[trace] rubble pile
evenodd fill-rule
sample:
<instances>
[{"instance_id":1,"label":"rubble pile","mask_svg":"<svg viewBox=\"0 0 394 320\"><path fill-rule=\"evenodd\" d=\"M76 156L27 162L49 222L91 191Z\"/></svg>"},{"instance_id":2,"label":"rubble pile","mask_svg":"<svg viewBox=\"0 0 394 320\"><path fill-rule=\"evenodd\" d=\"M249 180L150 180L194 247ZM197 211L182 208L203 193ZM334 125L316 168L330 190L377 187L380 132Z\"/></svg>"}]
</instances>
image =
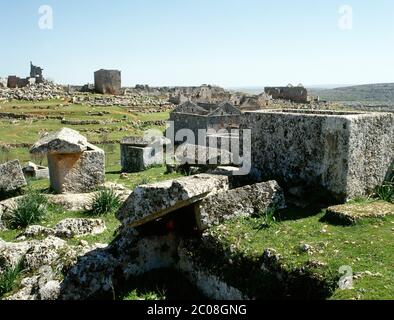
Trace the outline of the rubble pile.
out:
<instances>
[{"instance_id":1,"label":"rubble pile","mask_svg":"<svg viewBox=\"0 0 394 320\"><path fill-rule=\"evenodd\" d=\"M0 100L16 100L39 101L67 98L69 95L62 86L49 82L37 84L32 84L22 88L11 89L9 88L0 88Z\"/></svg>"},{"instance_id":2,"label":"rubble pile","mask_svg":"<svg viewBox=\"0 0 394 320\"><path fill-rule=\"evenodd\" d=\"M164 111L172 109L172 105L168 101L161 99L157 97L138 95L126 95L122 96L102 95L102 96L87 94L81 94L73 96L72 102L76 104L80 104L90 106L111 106L136 107L144 107L144 112L146 108L153 108L156 112L160 111Z\"/></svg>"}]
</instances>

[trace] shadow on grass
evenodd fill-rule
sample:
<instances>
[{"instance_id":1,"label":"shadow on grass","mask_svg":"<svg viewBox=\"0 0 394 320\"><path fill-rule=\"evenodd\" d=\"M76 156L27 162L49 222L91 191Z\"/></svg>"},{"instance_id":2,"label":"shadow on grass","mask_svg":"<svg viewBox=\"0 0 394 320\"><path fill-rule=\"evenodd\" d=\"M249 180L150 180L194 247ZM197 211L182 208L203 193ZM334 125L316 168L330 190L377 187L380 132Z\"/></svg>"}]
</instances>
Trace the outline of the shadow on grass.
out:
<instances>
[{"instance_id":1,"label":"shadow on grass","mask_svg":"<svg viewBox=\"0 0 394 320\"><path fill-rule=\"evenodd\" d=\"M275 216L278 222L279 221L299 220L310 217L315 216L321 213L324 207L314 206L305 208L301 208L297 207L293 206L295 207L289 207L285 209L279 210L276 212Z\"/></svg>"},{"instance_id":2,"label":"shadow on grass","mask_svg":"<svg viewBox=\"0 0 394 320\"><path fill-rule=\"evenodd\" d=\"M153 293L161 299L168 300L204 300L205 298L193 284L180 272L174 269L159 269L157 270L151 271L141 276L133 278L134 279L125 282L122 286L118 288L117 300L122 300L126 298L130 292L136 291L139 296L145 296Z\"/></svg>"}]
</instances>

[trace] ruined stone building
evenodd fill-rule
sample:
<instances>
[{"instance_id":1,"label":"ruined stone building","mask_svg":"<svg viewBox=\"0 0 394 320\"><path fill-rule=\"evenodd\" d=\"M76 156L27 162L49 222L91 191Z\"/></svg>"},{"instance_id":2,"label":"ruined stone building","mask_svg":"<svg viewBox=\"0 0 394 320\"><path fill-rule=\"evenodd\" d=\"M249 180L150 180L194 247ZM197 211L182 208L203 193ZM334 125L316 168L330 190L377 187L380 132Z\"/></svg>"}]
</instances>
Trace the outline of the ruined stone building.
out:
<instances>
[{"instance_id":1,"label":"ruined stone building","mask_svg":"<svg viewBox=\"0 0 394 320\"><path fill-rule=\"evenodd\" d=\"M299 103L307 103L308 101L308 93L307 89L302 86L292 87L294 86L288 86L286 87L266 87L265 89L265 93L269 95L274 99L281 99Z\"/></svg>"},{"instance_id":2,"label":"ruined stone building","mask_svg":"<svg viewBox=\"0 0 394 320\"><path fill-rule=\"evenodd\" d=\"M22 88L27 86L31 84L39 83L43 83L44 81L43 74L43 70L41 67L35 66L30 61L30 76L25 78L21 78L15 75L12 75L8 76L7 83L7 87L12 89L17 88Z\"/></svg>"},{"instance_id":3,"label":"ruined stone building","mask_svg":"<svg viewBox=\"0 0 394 320\"><path fill-rule=\"evenodd\" d=\"M180 105L188 101L192 101L196 103L219 103L223 101L228 101L232 95L224 89L217 86L204 85L197 87L178 87L170 89L170 94L169 101L174 104Z\"/></svg>"},{"instance_id":4,"label":"ruined stone building","mask_svg":"<svg viewBox=\"0 0 394 320\"><path fill-rule=\"evenodd\" d=\"M184 129L188 129L192 131L197 139L199 129L213 129L217 131L221 129L225 129L229 130L238 128L240 123L241 111L231 104L226 102L218 104L214 104L186 102L173 110L170 115L170 121L172 121L174 126L175 134L180 130Z\"/></svg>"},{"instance_id":5,"label":"ruined stone building","mask_svg":"<svg viewBox=\"0 0 394 320\"><path fill-rule=\"evenodd\" d=\"M241 97L238 107L243 111L252 111L256 110L267 109L270 105L272 98L271 96L265 93L262 93L262 94L254 96L249 96L245 95Z\"/></svg>"},{"instance_id":6,"label":"ruined stone building","mask_svg":"<svg viewBox=\"0 0 394 320\"><path fill-rule=\"evenodd\" d=\"M41 83L44 81L43 74L43 68L42 68L38 66L34 66L32 62L30 62L30 78L34 78L35 79L35 83Z\"/></svg>"},{"instance_id":7,"label":"ruined stone building","mask_svg":"<svg viewBox=\"0 0 394 320\"><path fill-rule=\"evenodd\" d=\"M106 94L117 95L121 94L121 71L117 70L106 70L102 69L94 72L94 80L95 90L97 93Z\"/></svg>"}]
</instances>

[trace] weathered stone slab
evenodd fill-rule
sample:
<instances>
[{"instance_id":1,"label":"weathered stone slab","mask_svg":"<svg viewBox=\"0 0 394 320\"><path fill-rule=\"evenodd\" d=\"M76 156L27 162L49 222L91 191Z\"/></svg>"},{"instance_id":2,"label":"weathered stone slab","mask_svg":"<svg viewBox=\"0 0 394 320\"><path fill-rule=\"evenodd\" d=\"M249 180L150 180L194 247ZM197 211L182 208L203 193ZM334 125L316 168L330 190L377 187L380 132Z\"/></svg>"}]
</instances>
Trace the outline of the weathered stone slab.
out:
<instances>
[{"instance_id":1,"label":"weathered stone slab","mask_svg":"<svg viewBox=\"0 0 394 320\"><path fill-rule=\"evenodd\" d=\"M367 203L349 203L347 204L329 207L326 211L325 219L338 223L347 224L355 224L360 221L364 219L373 218L381 218L390 215L394 215L394 204L382 201L374 201Z\"/></svg>"},{"instance_id":2,"label":"weathered stone slab","mask_svg":"<svg viewBox=\"0 0 394 320\"><path fill-rule=\"evenodd\" d=\"M248 217L265 211L269 209L282 209L286 207L284 194L282 189L275 180L247 186L212 195L203 199L194 205L197 225L201 231L230 219L243 216Z\"/></svg>"},{"instance_id":3,"label":"weathered stone slab","mask_svg":"<svg viewBox=\"0 0 394 320\"><path fill-rule=\"evenodd\" d=\"M27 185L25 178L23 174L22 169L18 160L14 160L0 165L0 191L6 192L10 192L15 191Z\"/></svg>"},{"instance_id":4,"label":"weathered stone slab","mask_svg":"<svg viewBox=\"0 0 394 320\"><path fill-rule=\"evenodd\" d=\"M76 131L68 128L63 128L56 132L47 134L34 144L30 151L33 154L66 154L81 153L88 150L87 139Z\"/></svg>"},{"instance_id":5,"label":"weathered stone slab","mask_svg":"<svg viewBox=\"0 0 394 320\"><path fill-rule=\"evenodd\" d=\"M251 129L251 172L253 176L264 180L271 179L280 180L289 188L300 185L307 186L311 189L319 189L339 201L367 195L383 182L394 160L394 114L384 113L372 113L302 110L269 110L258 112L245 112L241 120L241 129Z\"/></svg>"},{"instance_id":6,"label":"weathered stone slab","mask_svg":"<svg viewBox=\"0 0 394 320\"><path fill-rule=\"evenodd\" d=\"M192 204L200 200L208 195L228 190L229 188L229 180L228 176L201 174L199 175L191 176L173 180L140 186L136 188L117 213L117 218L121 221L123 225L127 225L131 227L136 227L157 219L169 213Z\"/></svg>"}]
</instances>

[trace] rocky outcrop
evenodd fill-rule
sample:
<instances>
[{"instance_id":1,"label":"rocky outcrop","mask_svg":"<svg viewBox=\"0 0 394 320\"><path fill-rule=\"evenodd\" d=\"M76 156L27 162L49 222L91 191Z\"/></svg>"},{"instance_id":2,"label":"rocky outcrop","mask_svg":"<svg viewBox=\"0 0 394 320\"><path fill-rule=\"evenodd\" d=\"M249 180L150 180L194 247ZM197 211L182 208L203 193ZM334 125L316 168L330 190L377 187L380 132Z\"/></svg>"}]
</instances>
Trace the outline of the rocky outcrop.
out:
<instances>
[{"instance_id":1,"label":"rocky outcrop","mask_svg":"<svg viewBox=\"0 0 394 320\"><path fill-rule=\"evenodd\" d=\"M20 165L19 160L14 160L0 165L0 192L12 192L17 190L27 185L27 183L22 171L22 169Z\"/></svg>"},{"instance_id":2,"label":"rocky outcrop","mask_svg":"<svg viewBox=\"0 0 394 320\"><path fill-rule=\"evenodd\" d=\"M104 221L100 219L85 219L81 218L79 219L73 218L69 218L71 219L66 219L58 223L55 227L55 233L58 237L65 238L71 238L77 236L94 235L102 233L106 230L106 227Z\"/></svg>"},{"instance_id":3,"label":"rocky outcrop","mask_svg":"<svg viewBox=\"0 0 394 320\"><path fill-rule=\"evenodd\" d=\"M15 268L20 262L23 265L26 277L22 279L17 292L4 298L7 300L56 300L60 298L63 273L77 263L78 257L86 255L95 250L102 250L107 246L102 244L89 245L83 244L76 246L70 246L63 240L51 235L43 240L36 240L13 243L9 243L0 241L0 274L7 268Z\"/></svg>"},{"instance_id":4,"label":"rocky outcrop","mask_svg":"<svg viewBox=\"0 0 394 320\"><path fill-rule=\"evenodd\" d=\"M88 235L94 235L103 233L106 229L106 226L103 220L99 219L70 218L61 221L53 228L49 228L37 225L33 225L26 228L26 229L19 237L19 239L36 237L45 236L55 236L60 238L69 239L75 237L80 237Z\"/></svg>"}]
</instances>

